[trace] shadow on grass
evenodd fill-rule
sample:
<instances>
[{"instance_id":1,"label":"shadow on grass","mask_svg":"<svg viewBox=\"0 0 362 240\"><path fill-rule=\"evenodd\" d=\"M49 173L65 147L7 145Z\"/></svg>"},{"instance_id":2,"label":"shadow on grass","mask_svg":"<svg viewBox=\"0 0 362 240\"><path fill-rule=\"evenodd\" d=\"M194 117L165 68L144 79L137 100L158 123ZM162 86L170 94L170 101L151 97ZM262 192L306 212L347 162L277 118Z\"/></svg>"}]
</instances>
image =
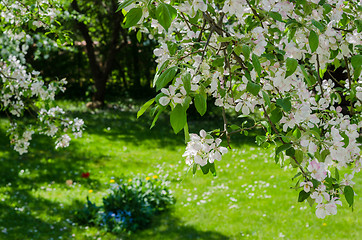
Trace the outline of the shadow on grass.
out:
<instances>
[{"instance_id":1,"label":"shadow on grass","mask_svg":"<svg viewBox=\"0 0 362 240\"><path fill-rule=\"evenodd\" d=\"M163 214L155 217L153 222L150 226L150 228L140 232L134 234L133 239L157 239L188 240L186 239L193 240L197 239L200 240L226 240L230 239L230 238L218 232L214 231L204 231L196 229L194 226L187 225L179 219L167 213Z\"/></svg>"},{"instance_id":2,"label":"shadow on grass","mask_svg":"<svg viewBox=\"0 0 362 240\"><path fill-rule=\"evenodd\" d=\"M7 193L11 196L6 201L0 202L0 239L20 239L18 240L27 239L53 239L61 236L65 239L71 238L71 231L70 226L64 219L69 218L72 207L70 206L61 208L58 203L47 200L40 197L35 197L30 194L28 190L23 190L14 188ZM40 215L46 214L48 219L45 222Z\"/></svg>"},{"instance_id":3,"label":"shadow on grass","mask_svg":"<svg viewBox=\"0 0 362 240\"><path fill-rule=\"evenodd\" d=\"M9 142L4 129L0 129L0 181L0 193L3 197L0 201L0 239L49 239L61 236L66 239L70 238L72 225L64 220L71 218L71 211L79 208L79 203L75 202L71 205L61 206L61 202L51 201L38 195L34 196L32 191L47 191L52 188L67 189L66 181L70 179L79 183L84 187L96 190L105 188L98 180L81 178L82 172L87 172L89 163L101 162L108 158L107 153L100 153L94 154L88 149L82 149L80 145L73 141L68 149L59 151L54 150L54 141L44 136L34 136L29 152L21 156L11 149ZM151 148L167 148L172 150L179 146L184 146L184 137L182 132L177 135L173 133L167 114L160 117L155 127L151 131L149 127L153 120L147 115L137 120L135 112L125 112L113 110L103 110L96 114L89 111L81 112L74 112L70 114L85 120L87 134L97 135L112 141L123 141L136 145L145 145ZM136 239L205 239L216 240L229 238L216 232L198 230L192 226L188 226L171 215L163 215L157 218L150 228L134 234ZM201 129L210 130L218 127L222 123L210 121L201 122L193 120L189 122L191 132L197 132ZM233 139L233 144L254 144L252 136L247 137L240 135Z\"/></svg>"},{"instance_id":4,"label":"shadow on grass","mask_svg":"<svg viewBox=\"0 0 362 240\"><path fill-rule=\"evenodd\" d=\"M145 145L150 144L152 148L156 146L173 150L174 150L176 146L185 146L183 130L176 135L173 131L169 121L169 117L167 113L161 114L154 127L150 129L153 120L149 115L145 114L141 117L137 119L136 112L123 111L108 109L104 110L98 110L98 112L84 111L72 112L72 115L77 116L85 121L87 134L101 135L110 140L117 141L125 141L134 145ZM209 131L223 127L222 118L219 122L214 119L202 119L198 118L189 121L189 133L198 133L202 129ZM236 146L247 144L255 145L255 135L252 131L249 136L238 134L232 135L232 143Z\"/></svg>"}]
</instances>

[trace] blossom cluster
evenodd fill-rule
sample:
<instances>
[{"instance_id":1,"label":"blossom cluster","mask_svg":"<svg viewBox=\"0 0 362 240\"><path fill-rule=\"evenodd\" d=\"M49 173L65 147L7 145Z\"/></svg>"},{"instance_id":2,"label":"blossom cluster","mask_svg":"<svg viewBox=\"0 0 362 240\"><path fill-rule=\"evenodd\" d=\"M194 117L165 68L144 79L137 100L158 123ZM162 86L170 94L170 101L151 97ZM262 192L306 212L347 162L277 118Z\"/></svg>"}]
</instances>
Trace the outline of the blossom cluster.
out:
<instances>
[{"instance_id":1,"label":"blossom cluster","mask_svg":"<svg viewBox=\"0 0 362 240\"><path fill-rule=\"evenodd\" d=\"M127 11L135 7L140 7L149 13L150 21L140 21L136 26L149 33L159 41L160 45L154 52L157 58L159 72L155 78L155 86L162 91L155 99L155 119L168 105L171 110L171 124L177 133L179 123L172 116L183 116L189 105L193 103L201 115L205 114L206 98L211 99L215 105L225 111L239 113L254 119L255 126L261 126L267 133L257 137L259 143L265 146L276 145L275 158L282 164L289 163L300 170L298 189L304 188L301 199L317 203L316 216L322 218L336 213L337 206L343 203L338 199L343 193L348 203L353 203L353 194L349 194L353 176L360 171L361 165L360 145L357 140L362 127L361 104L362 89L361 60L362 31L360 17L361 1L328 0L324 1L304 1L262 0L258 1L238 0L215 1L195 0L169 5L155 0L154 5L159 13L165 8L174 13L169 19L159 18L141 4L127 6ZM211 145L219 146L219 142L208 137L203 130L199 135L191 134L184 156L188 165L195 163L201 166L220 158L224 151L219 150L217 156L210 154ZM229 139L230 133L247 130L242 126L229 132L232 121L226 119L224 114L222 135ZM339 179L339 170L348 171L344 179ZM284 155L288 156L289 161L285 161ZM185 123L185 133L187 134L187 123Z\"/></svg>"},{"instance_id":2,"label":"blossom cluster","mask_svg":"<svg viewBox=\"0 0 362 240\"><path fill-rule=\"evenodd\" d=\"M208 162L213 164L215 160L221 161L222 155L228 152L228 149L219 144L223 141L219 138L214 139L209 134L208 136L205 130L201 130L200 135L194 134L190 134L190 140L187 144L186 150L182 157L186 157L186 164L190 166L195 163L201 166L205 166Z\"/></svg>"},{"instance_id":3,"label":"blossom cluster","mask_svg":"<svg viewBox=\"0 0 362 240\"><path fill-rule=\"evenodd\" d=\"M34 44L34 41L23 26L27 26L31 28L44 28L50 31L55 27L53 23L58 12L55 1L52 5L47 1L37 1L33 4L29 4L25 1L6 0L0 2L1 14L0 41L1 45L6 47L2 48L0 52L0 100L1 110L6 112L11 121L11 125L8 130L8 134L15 150L20 154L27 153L30 142L34 133L43 134L55 138L56 148L69 146L70 136L81 137L84 123L82 119L76 119L72 120L64 116L65 112L60 107L51 107L55 99L55 95L60 91L65 92L66 79L50 82L46 82L42 80L39 72L32 70L26 60L26 56L30 45ZM26 124L22 118L27 111L37 119L31 124Z\"/></svg>"}]
</instances>

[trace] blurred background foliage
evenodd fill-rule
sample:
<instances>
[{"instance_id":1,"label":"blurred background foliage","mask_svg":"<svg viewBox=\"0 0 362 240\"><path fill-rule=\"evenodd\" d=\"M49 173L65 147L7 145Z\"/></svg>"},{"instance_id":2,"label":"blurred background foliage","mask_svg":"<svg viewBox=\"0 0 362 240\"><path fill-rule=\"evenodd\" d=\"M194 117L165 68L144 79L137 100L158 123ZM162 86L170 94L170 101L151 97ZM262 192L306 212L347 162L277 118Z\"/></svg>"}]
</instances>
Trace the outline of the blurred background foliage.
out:
<instances>
[{"instance_id":1,"label":"blurred background foliage","mask_svg":"<svg viewBox=\"0 0 362 240\"><path fill-rule=\"evenodd\" d=\"M89 101L100 101L103 105L105 101L116 101L121 98L128 97L139 99L144 99L154 96L154 91L151 86L156 65L154 60L153 49L157 46L157 42L151 39L144 33L138 42L136 35L137 31L121 28L124 17L121 12L115 12L117 8L117 1L81 0L64 1L64 11L59 20L62 30L68 32L73 41L59 48L51 39L50 35L45 36L41 29L30 32L34 41L27 56L27 61L35 70L40 71L42 76L48 81L66 78L68 83L66 92L57 98L75 99Z\"/></svg>"}]
</instances>

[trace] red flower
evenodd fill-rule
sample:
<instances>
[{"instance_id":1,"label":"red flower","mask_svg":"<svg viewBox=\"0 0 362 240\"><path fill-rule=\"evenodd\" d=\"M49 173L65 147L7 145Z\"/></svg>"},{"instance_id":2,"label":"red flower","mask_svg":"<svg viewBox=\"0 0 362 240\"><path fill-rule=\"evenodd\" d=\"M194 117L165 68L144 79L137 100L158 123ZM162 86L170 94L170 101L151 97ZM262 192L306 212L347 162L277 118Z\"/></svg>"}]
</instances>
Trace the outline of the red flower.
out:
<instances>
[{"instance_id":1,"label":"red flower","mask_svg":"<svg viewBox=\"0 0 362 240\"><path fill-rule=\"evenodd\" d=\"M81 177L84 178L89 178L90 173L88 172L84 173L82 173Z\"/></svg>"}]
</instances>

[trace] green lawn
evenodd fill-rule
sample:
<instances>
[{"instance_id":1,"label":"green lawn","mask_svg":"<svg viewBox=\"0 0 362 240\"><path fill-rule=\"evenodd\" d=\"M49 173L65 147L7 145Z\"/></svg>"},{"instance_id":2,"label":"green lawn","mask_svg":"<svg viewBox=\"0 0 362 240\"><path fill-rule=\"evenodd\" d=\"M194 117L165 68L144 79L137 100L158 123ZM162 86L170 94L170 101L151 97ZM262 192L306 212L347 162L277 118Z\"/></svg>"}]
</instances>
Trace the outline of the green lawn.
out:
<instances>
[{"instance_id":1,"label":"green lawn","mask_svg":"<svg viewBox=\"0 0 362 240\"><path fill-rule=\"evenodd\" d=\"M71 147L55 152L52 140L44 137L36 137L32 143L30 152L22 156L17 155L10 147L5 131L6 119L0 121L1 140L0 151L0 239L169 239L267 239L362 239L362 202L360 196L362 192L362 179L360 175L356 175L356 194L353 213L343 198L343 207L339 207L337 215L318 220L314 213L315 209L306 204L297 202L298 192L289 188L295 186L291 180L296 171L276 165L270 156L271 152L260 149L253 143L253 137L234 139L232 145L233 149L217 164L217 178L210 175L203 175L199 170L194 177L188 170L182 156L185 146L182 134L174 135L166 117L160 119L156 127L149 131L151 119L144 117L136 120L136 112L131 109L120 108L95 112L88 111L81 104L77 106L73 104L71 115L83 118L87 126L83 138L72 141ZM129 178L138 174L149 176L157 175L170 181L170 186L177 200L172 210L156 218L149 228L127 237L103 232L95 227L78 226L72 222L72 211L82 206L88 195L92 201L100 204L110 185L110 179ZM190 131L197 132L202 128L209 130L218 122L208 122L204 124L194 121L190 123ZM90 172L90 179L80 178L83 172ZM73 180L73 185L67 185L66 180Z\"/></svg>"}]
</instances>

